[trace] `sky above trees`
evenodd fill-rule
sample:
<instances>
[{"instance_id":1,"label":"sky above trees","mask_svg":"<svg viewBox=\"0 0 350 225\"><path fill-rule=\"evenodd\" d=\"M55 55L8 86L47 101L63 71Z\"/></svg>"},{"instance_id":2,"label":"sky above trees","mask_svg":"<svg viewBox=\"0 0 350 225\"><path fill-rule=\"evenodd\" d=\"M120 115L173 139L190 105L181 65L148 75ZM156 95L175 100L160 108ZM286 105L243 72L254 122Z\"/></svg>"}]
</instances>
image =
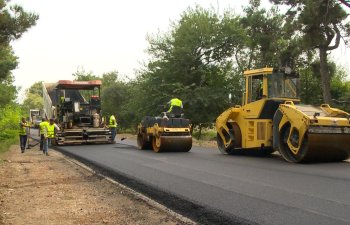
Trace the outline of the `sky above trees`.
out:
<instances>
[{"instance_id":1,"label":"sky above trees","mask_svg":"<svg viewBox=\"0 0 350 225\"><path fill-rule=\"evenodd\" d=\"M87 71L91 71L96 74L100 74L111 71L119 71L120 75L133 78L136 70L141 68L143 63L149 59L146 51L148 44L146 38L147 34L154 34L167 31L171 25L171 21L177 21L185 10L198 4L206 8L212 7L219 12L229 8L234 12L238 14L242 12L242 4L249 1L217 0L180 0L168 1L158 0L142 1L138 0L122 1L104 0L99 2L82 0L71 1L67 0L54 1L38 0L13 0L9 3L22 5L26 10L38 13L40 18L35 27L13 43L15 53L19 58L19 68L13 71L16 86L21 86L23 90L29 87L34 83L41 80L54 82L60 79L73 79L72 75L75 71L83 69ZM340 64L350 69L350 63L345 62L350 50L342 46L334 54L336 60L340 59ZM269 7L268 0L263 0L261 5Z\"/></svg>"}]
</instances>

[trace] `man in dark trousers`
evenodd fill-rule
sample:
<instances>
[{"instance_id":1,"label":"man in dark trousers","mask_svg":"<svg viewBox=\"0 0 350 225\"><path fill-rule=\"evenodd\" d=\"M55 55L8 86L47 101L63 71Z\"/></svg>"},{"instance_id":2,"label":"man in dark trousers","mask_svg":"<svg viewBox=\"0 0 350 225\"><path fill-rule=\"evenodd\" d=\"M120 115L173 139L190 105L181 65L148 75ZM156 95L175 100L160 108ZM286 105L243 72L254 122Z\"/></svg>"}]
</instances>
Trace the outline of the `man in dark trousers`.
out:
<instances>
[{"instance_id":1,"label":"man in dark trousers","mask_svg":"<svg viewBox=\"0 0 350 225\"><path fill-rule=\"evenodd\" d=\"M20 138L20 142L21 152L24 153L26 144L27 142L28 129L29 125L26 121L26 120L23 116L20 123L19 136Z\"/></svg>"},{"instance_id":2,"label":"man in dark trousers","mask_svg":"<svg viewBox=\"0 0 350 225\"><path fill-rule=\"evenodd\" d=\"M115 139L117 131L116 132L117 127L117 123L116 119L117 115L115 114L114 116L113 113L110 117L109 122L109 127L111 131L112 135L112 139L113 143L115 143Z\"/></svg>"},{"instance_id":3,"label":"man in dark trousers","mask_svg":"<svg viewBox=\"0 0 350 225\"><path fill-rule=\"evenodd\" d=\"M48 123L46 119L44 118L42 118L42 122L39 124L39 128L40 144L40 150L42 151L44 150L45 132L47 133L47 127Z\"/></svg>"}]
</instances>

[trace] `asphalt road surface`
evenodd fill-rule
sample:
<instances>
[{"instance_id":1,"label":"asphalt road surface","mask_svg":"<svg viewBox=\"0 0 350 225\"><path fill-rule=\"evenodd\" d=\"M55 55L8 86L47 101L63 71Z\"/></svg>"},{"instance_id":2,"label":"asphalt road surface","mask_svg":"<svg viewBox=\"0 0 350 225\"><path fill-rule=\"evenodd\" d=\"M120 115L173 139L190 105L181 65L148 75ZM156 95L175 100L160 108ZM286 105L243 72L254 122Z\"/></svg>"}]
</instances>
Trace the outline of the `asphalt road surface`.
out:
<instances>
[{"instance_id":1,"label":"asphalt road surface","mask_svg":"<svg viewBox=\"0 0 350 225\"><path fill-rule=\"evenodd\" d=\"M306 224L328 225L350 224L350 163L291 164L286 162L280 157L276 155L268 158L243 156L233 156L223 155L216 149L193 147L189 153L157 153L145 150L137 150L135 141L127 139L116 144L100 145L65 146L60 149L79 158L97 165L136 182L140 188L135 188L141 190L153 189L153 195L161 193L158 199L162 199L162 203L169 206L176 204L169 198L169 205L166 194L187 203L176 207L178 212L182 207L182 213L194 219L200 223L207 224L291 224L299 225ZM135 183L131 182L132 186L136 187Z\"/></svg>"}]
</instances>

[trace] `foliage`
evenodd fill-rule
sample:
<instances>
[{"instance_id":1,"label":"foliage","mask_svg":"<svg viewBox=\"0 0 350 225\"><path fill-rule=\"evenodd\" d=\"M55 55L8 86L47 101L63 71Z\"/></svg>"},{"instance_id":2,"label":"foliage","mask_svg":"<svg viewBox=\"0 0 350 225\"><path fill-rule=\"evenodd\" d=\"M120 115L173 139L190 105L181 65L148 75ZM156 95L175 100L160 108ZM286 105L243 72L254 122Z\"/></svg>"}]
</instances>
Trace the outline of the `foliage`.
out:
<instances>
[{"instance_id":1,"label":"foliage","mask_svg":"<svg viewBox=\"0 0 350 225\"><path fill-rule=\"evenodd\" d=\"M90 71L90 72L85 71L84 67L83 69L82 67L79 71L79 69L75 72L72 74L74 78L74 80L78 81L82 81L97 80L101 80L101 78L96 75L92 74L94 73Z\"/></svg>"},{"instance_id":2,"label":"foliage","mask_svg":"<svg viewBox=\"0 0 350 225\"><path fill-rule=\"evenodd\" d=\"M31 87L26 90L26 94L33 94L41 96L43 95L43 92L42 81L37 81L39 82L35 82Z\"/></svg>"},{"instance_id":3,"label":"foliage","mask_svg":"<svg viewBox=\"0 0 350 225\"><path fill-rule=\"evenodd\" d=\"M10 104L5 107L1 107L0 110L0 143L3 143L2 144L0 148L0 152L3 150L7 150L8 147L16 141L17 141L18 135L19 125L21 114L22 114L20 109L17 105L11 104Z\"/></svg>"},{"instance_id":4,"label":"foliage","mask_svg":"<svg viewBox=\"0 0 350 225\"><path fill-rule=\"evenodd\" d=\"M10 1L4 0L0 0L0 55L0 82L7 79L10 75L10 71L16 68L17 64L17 57L14 56L10 43L13 40L15 40L21 37L21 35L34 25L35 25L38 18L38 15L31 13L25 12L21 6L15 5L9 6L6 4Z\"/></svg>"},{"instance_id":5,"label":"foliage","mask_svg":"<svg viewBox=\"0 0 350 225\"><path fill-rule=\"evenodd\" d=\"M105 88L106 88L117 83L119 76L118 78L118 73L117 71L113 71L111 72L110 72L102 74L102 87Z\"/></svg>"},{"instance_id":6,"label":"foliage","mask_svg":"<svg viewBox=\"0 0 350 225\"><path fill-rule=\"evenodd\" d=\"M141 92L140 96L140 105L146 115L156 115L163 111L159 106L164 104L174 97L177 97L183 100L185 113L195 124L213 121L225 108L229 106L228 95L231 91L232 85L231 81L236 79L237 73L232 68L232 57L236 48L243 37L243 31L239 23L239 18L227 12L222 16L217 15L213 10L207 10L198 6L194 9L189 9L183 13L178 23L172 25L172 29L168 33L147 38L150 44L148 51L152 57L151 61L143 71L141 71L138 78ZM237 82L234 89L239 90L241 85Z\"/></svg>"},{"instance_id":7,"label":"foliage","mask_svg":"<svg viewBox=\"0 0 350 225\"><path fill-rule=\"evenodd\" d=\"M269 0L276 4L282 4L287 5L290 7L287 13L287 17L291 24L294 24L294 26L301 35L301 40L300 44L306 49L319 49L320 71L324 102L331 103L331 77L329 71L328 57L327 53L332 50L338 48L341 38L347 43L350 33L350 23L345 21L348 15L337 1L323 0Z\"/></svg>"},{"instance_id":8,"label":"foliage","mask_svg":"<svg viewBox=\"0 0 350 225\"><path fill-rule=\"evenodd\" d=\"M0 107L11 103L16 99L17 93L16 87L13 84L13 79L12 75L10 76L8 76L7 79L0 82Z\"/></svg>"},{"instance_id":9,"label":"foliage","mask_svg":"<svg viewBox=\"0 0 350 225\"><path fill-rule=\"evenodd\" d=\"M320 65L320 61L315 61L308 67L300 70L301 86L301 101L306 104L320 105L320 104L324 103L322 93L322 89L320 89L321 77L319 71ZM349 104L350 100L350 81L347 81L347 75L344 69L340 66L333 62L329 62L329 71L331 79L331 86L332 106L340 108L350 112Z\"/></svg>"},{"instance_id":10,"label":"foliage","mask_svg":"<svg viewBox=\"0 0 350 225\"><path fill-rule=\"evenodd\" d=\"M303 102L309 104L322 104L322 92L319 87L320 79L319 72L315 69L320 63L313 60L313 51L302 46L300 33L293 31L298 28L298 24L291 23L291 19L279 13L276 7L269 10L261 9L259 0L251 0L249 6L244 9L245 15L237 16L227 12L220 16L211 9L204 9L198 6L193 9L189 8L181 16L180 20L171 24L169 31L148 37L149 44L148 51L151 59L145 67L138 71L137 78L127 82L120 79L117 72L104 74L102 78L91 73L84 72L77 75L77 79L103 79L102 104L105 114L117 113L118 124L125 128L134 128L143 116L150 115L156 116L168 109L164 106L171 98L177 97L183 100L185 116L191 119L193 124L202 127L210 126L219 114L232 105L240 104L244 86L242 70L249 68L265 67L266 65L275 67L288 66L299 68L301 76L301 97ZM345 87L339 88L339 85L343 83L344 76L333 75L332 88L334 95L340 98L347 92ZM228 97L229 93L233 96L231 102ZM337 75L336 66L332 71Z\"/></svg>"},{"instance_id":11,"label":"foliage","mask_svg":"<svg viewBox=\"0 0 350 225\"><path fill-rule=\"evenodd\" d=\"M41 81L34 83L31 87L27 89L25 94L26 96L22 104L22 108L24 112L29 112L30 109L41 109L43 108L43 104L42 83Z\"/></svg>"},{"instance_id":12,"label":"foliage","mask_svg":"<svg viewBox=\"0 0 350 225\"><path fill-rule=\"evenodd\" d=\"M0 82L3 82L10 78L10 71L16 68L18 64L17 59L12 50L12 47L8 45L0 45Z\"/></svg>"},{"instance_id":13,"label":"foliage","mask_svg":"<svg viewBox=\"0 0 350 225\"><path fill-rule=\"evenodd\" d=\"M217 133L215 129L209 128L205 128L207 129L201 129L203 130L198 129L194 129L192 135L192 136L198 140L203 140L207 141L216 140Z\"/></svg>"},{"instance_id":14,"label":"foliage","mask_svg":"<svg viewBox=\"0 0 350 225\"><path fill-rule=\"evenodd\" d=\"M235 15L229 12L219 15L212 9L204 9L200 7L190 8L183 12L179 20L172 23L167 32L147 36L149 46L147 50L151 60L142 68L138 71L136 79L127 81L122 79L117 71L113 71L99 75L80 69L73 73L74 79L79 81L92 80L102 80L102 89L101 93L102 111L104 116L116 113L119 126L124 130L129 129L133 130L141 120L143 116L150 115L157 116L168 108L164 106L171 98L177 97L183 100L185 115L199 128L212 125L217 116L230 106L241 104L241 97L244 90L242 70L268 66L275 67L290 66L299 69L301 80L301 98L303 103L310 104L322 104L322 92L319 87L322 77L320 73L322 65L322 60L315 60L315 43L309 42L316 40L322 45L322 35L314 39L310 34L332 32L326 29L329 24L330 29L339 28L344 36L348 25L341 25L342 15L333 15L335 11L329 11L326 18L339 18L330 24L312 12L313 7L323 11L322 4L318 7L313 0L304 1L294 0L273 0L274 3L290 5L290 8L286 15L280 13L276 6L268 10L260 8L260 0L250 0L242 16ZM331 79L330 83L332 96L340 101L346 101L350 96L349 82L346 82L345 72L334 64L329 64L327 68ZM37 95L41 90L34 84L27 92L28 101L33 105L37 104ZM337 9L333 2L328 9ZM323 28L318 27L316 23L323 23ZM313 24L307 19L316 20ZM232 94L232 101L227 97Z\"/></svg>"},{"instance_id":15,"label":"foliage","mask_svg":"<svg viewBox=\"0 0 350 225\"><path fill-rule=\"evenodd\" d=\"M7 150L8 146L17 140L20 117L22 114L20 107L14 103L17 94L17 90L13 84L14 79L10 71L17 67L18 63L11 46L11 41L18 39L25 32L31 27L36 24L38 17L36 14L25 12L21 6L16 5L8 6L9 0L0 0L0 75L0 144L1 142L0 151Z\"/></svg>"}]
</instances>

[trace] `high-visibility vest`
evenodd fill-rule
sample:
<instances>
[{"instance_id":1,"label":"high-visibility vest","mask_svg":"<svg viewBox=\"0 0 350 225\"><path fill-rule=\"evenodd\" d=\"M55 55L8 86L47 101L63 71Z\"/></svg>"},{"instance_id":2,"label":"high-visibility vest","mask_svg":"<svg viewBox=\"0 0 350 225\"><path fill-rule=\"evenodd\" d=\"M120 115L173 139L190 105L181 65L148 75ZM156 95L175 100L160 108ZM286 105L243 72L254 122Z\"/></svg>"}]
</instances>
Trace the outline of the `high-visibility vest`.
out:
<instances>
[{"instance_id":1,"label":"high-visibility vest","mask_svg":"<svg viewBox=\"0 0 350 225\"><path fill-rule=\"evenodd\" d=\"M47 126L47 137L50 138L54 138L55 125L53 124L48 123Z\"/></svg>"},{"instance_id":2,"label":"high-visibility vest","mask_svg":"<svg viewBox=\"0 0 350 225\"><path fill-rule=\"evenodd\" d=\"M182 101L181 100L177 98L174 98L170 100L170 110L169 108L168 112L171 112L172 109L174 105L175 106L181 107L182 105Z\"/></svg>"},{"instance_id":3,"label":"high-visibility vest","mask_svg":"<svg viewBox=\"0 0 350 225\"><path fill-rule=\"evenodd\" d=\"M47 128L48 122L47 121L44 121L40 122L39 126L40 130L40 134L44 134L47 133Z\"/></svg>"},{"instance_id":4,"label":"high-visibility vest","mask_svg":"<svg viewBox=\"0 0 350 225\"><path fill-rule=\"evenodd\" d=\"M22 126L22 121L20 124L19 135L26 135L27 134L26 131L26 126L28 126L28 125L25 121L25 124L24 122Z\"/></svg>"},{"instance_id":5,"label":"high-visibility vest","mask_svg":"<svg viewBox=\"0 0 350 225\"><path fill-rule=\"evenodd\" d=\"M109 121L109 127L114 128L118 127L117 126L117 124L116 119L114 115L111 115Z\"/></svg>"}]
</instances>

